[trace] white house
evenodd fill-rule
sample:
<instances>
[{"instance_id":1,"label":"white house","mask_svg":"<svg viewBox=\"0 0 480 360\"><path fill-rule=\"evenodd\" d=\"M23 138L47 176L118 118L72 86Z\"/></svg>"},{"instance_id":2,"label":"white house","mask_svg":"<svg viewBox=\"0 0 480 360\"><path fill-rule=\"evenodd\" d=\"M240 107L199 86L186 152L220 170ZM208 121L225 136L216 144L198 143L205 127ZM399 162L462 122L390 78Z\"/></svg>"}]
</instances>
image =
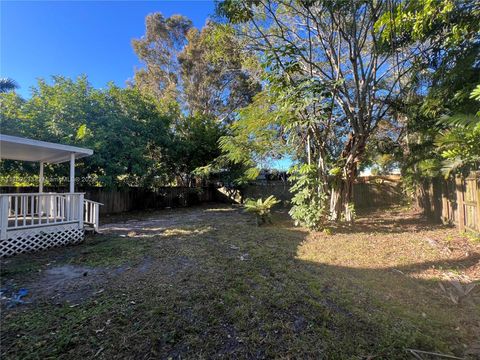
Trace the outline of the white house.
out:
<instances>
[{"instance_id":1,"label":"white house","mask_svg":"<svg viewBox=\"0 0 480 360\"><path fill-rule=\"evenodd\" d=\"M90 228L98 231L99 219L99 203L84 199L84 193L75 192L75 160L93 154L93 150L65 145L0 134L0 159L40 162L39 187L38 193L6 193L0 194L0 257L10 256L15 254L34 251L56 246L80 242L84 239L85 229ZM70 162L70 185L68 193L43 193L43 168L45 163L59 164L57 163Z\"/></svg>"}]
</instances>

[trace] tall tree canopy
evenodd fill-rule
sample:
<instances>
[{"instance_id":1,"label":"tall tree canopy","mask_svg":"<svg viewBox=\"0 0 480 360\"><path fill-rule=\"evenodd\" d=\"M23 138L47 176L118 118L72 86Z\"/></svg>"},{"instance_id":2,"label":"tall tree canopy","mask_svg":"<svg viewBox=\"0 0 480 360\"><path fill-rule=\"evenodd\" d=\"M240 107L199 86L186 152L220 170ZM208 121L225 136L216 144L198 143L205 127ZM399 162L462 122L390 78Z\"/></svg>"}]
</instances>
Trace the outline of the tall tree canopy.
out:
<instances>
[{"instance_id":1,"label":"tall tree canopy","mask_svg":"<svg viewBox=\"0 0 480 360\"><path fill-rule=\"evenodd\" d=\"M186 43L186 34L192 27L192 21L185 17L180 15L175 15L169 18L165 18L161 13L154 13L147 16L145 21L146 29L145 35L139 39L133 39L132 44L133 48L140 60L144 63L145 67L136 70L134 79L136 86L158 98L164 99L168 105L178 100L178 91L177 87L180 82L180 70L178 60L178 55Z\"/></svg>"},{"instance_id":2,"label":"tall tree canopy","mask_svg":"<svg viewBox=\"0 0 480 360\"><path fill-rule=\"evenodd\" d=\"M169 130L170 119L159 112L152 98L144 95L135 89L122 89L110 84L106 90L95 90L88 82L86 77L81 77L76 81L61 77L55 77L52 86L41 79L34 89L31 98L24 100L14 93L4 94L0 98L2 110L0 117L0 125L3 133L68 144L74 144L94 149L94 155L83 160L79 168L79 176L82 178L88 174L90 178L84 178L83 184L113 186L149 184L157 176L167 178L168 170L163 164L163 169L156 168L167 155L166 150L171 141ZM16 163L1 163L7 167L22 166ZM62 167L56 170L62 173Z\"/></svg>"},{"instance_id":3,"label":"tall tree canopy","mask_svg":"<svg viewBox=\"0 0 480 360\"><path fill-rule=\"evenodd\" d=\"M133 40L133 48L146 67L136 70L134 84L140 89L154 95L157 99L165 101L169 104L179 104L180 109L190 115L208 116L213 117L220 121L231 119L238 108L247 105L258 90L258 84L250 78L241 65L244 57L234 36L230 36L227 41L226 34L219 35L218 30L214 23L208 22L201 31L193 27L191 21L180 15L174 15L167 19L161 13L154 13L147 16L146 21L146 33L141 39Z\"/></svg>"},{"instance_id":4,"label":"tall tree canopy","mask_svg":"<svg viewBox=\"0 0 480 360\"><path fill-rule=\"evenodd\" d=\"M258 83L252 80L242 66L243 56L235 37L219 36L215 24L209 23L200 31L192 27L192 21L181 15L176 15L166 18L160 12L146 16L146 32L144 37L132 41L133 49L145 66L136 70L132 85L125 90L110 84L106 90L93 89L84 76L75 81L58 76L53 77L53 85L41 79L29 99L25 100L13 93L3 94L0 99L2 103L1 126L4 133L63 143L73 143L94 149L94 156L84 159L80 174L92 174L84 183L106 186L149 186L173 184L192 185L194 169L209 163L220 155L218 140L225 132L225 124L233 119L238 108L247 105L258 90ZM23 164L6 163L1 164L9 174L21 170L35 174L37 170Z\"/></svg>"},{"instance_id":5,"label":"tall tree canopy","mask_svg":"<svg viewBox=\"0 0 480 360\"><path fill-rule=\"evenodd\" d=\"M258 82L254 80L242 66L248 57L241 52L241 45L233 33L223 33L216 23L209 21L202 30L192 29L187 33L187 44L178 57L181 65L182 93L184 103L191 113L212 116L221 121L231 121L237 110L247 105L252 101L253 95L259 91L260 87Z\"/></svg>"},{"instance_id":6,"label":"tall tree canopy","mask_svg":"<svg viewBox=\"0 0 480 360\"><path fill-rule=\"evenodd\" d=\"M94 155L81 160L78 167L78 175L81 180L80 185L97 185L109 187L130 186L143 186L147 187L180 183L186 185L191 182L191 172L197 167L216 158L219 154L217 140L223 134L220 126L214 120L190 117L183 122L192 126L173 126L177 120L176 116L165 113L163 108L153 96L144 93L137 88L120 88L111 84L104 90L95 89L89 83L86 77L80 77L75 81L61 77L54 77L52 85L41 79L29 99L23 99L14 93L0 94L0 126L2 133L86 147L94 150ZM16 162L2 162L2 175L29 174L36 175L39 171L32 166ZM68 175L67 167L56 166L46 168L47 179L49 174L55 177ZM62 183L51 181L52 186Z\"/></svg>"}]
</instances>

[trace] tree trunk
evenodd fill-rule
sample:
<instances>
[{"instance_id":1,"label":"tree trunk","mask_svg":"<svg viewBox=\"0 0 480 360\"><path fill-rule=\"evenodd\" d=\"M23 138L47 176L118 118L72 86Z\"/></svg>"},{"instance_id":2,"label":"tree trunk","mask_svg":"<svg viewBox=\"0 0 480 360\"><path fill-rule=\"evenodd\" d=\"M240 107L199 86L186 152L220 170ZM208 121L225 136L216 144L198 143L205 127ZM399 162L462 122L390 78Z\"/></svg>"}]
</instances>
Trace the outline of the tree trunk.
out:
<instances>
[{"instance_id":1,"label":"tree trunk","mask_svg":"<svg viewBox=\"0 0 480 360\"><path fill-rule=\"evenodd\" d=\"M340 221L353 222L355 216L353 200L353 189L354 183L357 173L357 166L355 161L351 160L343 167L342 174L337 176L331 183L330 198L330 219L334 221ZM353 160L353 157L349 158Z\"/></svg>"},{"instance_id":2,"label":"tree trunk","mask_svg":"<svg viewBox=\"0 0 480 360\"><path fill-rule=\"evenodd\" d=\"M354 218L353 197L353 187L355 176L348 176L345 178L341 178L335 179L330 191L331 195L330 200L330 219L334 221L342 220L348 222L353 222Z\"/></svg>"},{"instance_id":3,"label":"tree trunk","mask_svg":"<svg viewBox=\"0 0 480 360\"><path fill-rule=\"evenodd\" d=\"M357 164L359 157L364 152L366 140L364 136L356 136L351 133L342 152L341 157L345 162L341 173L335 178L331 184L330 211L330 220L337 221L341 220L353 223L355 215L353 200L353 187L357 174Z\"/></svg>"}]
</instances>

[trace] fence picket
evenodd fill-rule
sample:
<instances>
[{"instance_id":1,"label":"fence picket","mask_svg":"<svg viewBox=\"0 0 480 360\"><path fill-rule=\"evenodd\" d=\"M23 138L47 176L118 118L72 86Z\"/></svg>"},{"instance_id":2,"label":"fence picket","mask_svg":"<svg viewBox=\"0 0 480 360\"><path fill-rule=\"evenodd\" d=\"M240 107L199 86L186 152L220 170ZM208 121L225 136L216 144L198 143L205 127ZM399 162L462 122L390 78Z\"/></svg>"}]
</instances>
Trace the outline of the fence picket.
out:
<instances>
[{"instance_id":1,"label":"fence picket","mask_svg":"<svg viewBox=\"0 0 480 360\"><path fill-rule=\"evenodd\" d=\"M480 175L478 172L473 172L465 178L457 176L453 179L446 180L442 178L434 179L430 181L426 181L417 188L417 205L431 220L448 222L455 224L460 231L468 230L480 233L480 191L479 187ZM434 182L441 182L442 186L435 188L430 194L426 189Z\"/></svg>"}]
</instances>

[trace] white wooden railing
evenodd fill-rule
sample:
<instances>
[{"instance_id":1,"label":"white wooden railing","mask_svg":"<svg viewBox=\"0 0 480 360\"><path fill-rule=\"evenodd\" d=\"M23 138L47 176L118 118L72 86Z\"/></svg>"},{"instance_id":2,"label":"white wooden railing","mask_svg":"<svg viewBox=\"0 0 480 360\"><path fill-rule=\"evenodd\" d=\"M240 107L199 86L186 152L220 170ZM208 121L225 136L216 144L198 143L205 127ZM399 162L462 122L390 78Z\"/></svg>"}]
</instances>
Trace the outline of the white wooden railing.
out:
<instances>
[{"instance_id":1,"label":"white wooden railing","mask_svg":"<svg viewBox=\"0 0 480 360\"><path fill-rule=\"evenodd\" d=\"M79 229L83 229L85 223L94 227L94 231L98 231L99 219L99 203L84 199L84 193L12 193L8 194L0 194L0 239L6 239L7 235L7 231L12 230L42 227L72 223L77 223Z\"/></svg>"},{"instance_id":2,"label":"white wooden railing","mask_svg":"<svg viewBox=\"0 0 480 360\"><path fill-rule=\"evenodd\" d=\"M88 225L92 226L95 232L98 232L99 224L99 214L100 206L104 204L90 200L86 199L84 201L85 206L84 207L84 223Z\"/></svg>"}]
</instances>

